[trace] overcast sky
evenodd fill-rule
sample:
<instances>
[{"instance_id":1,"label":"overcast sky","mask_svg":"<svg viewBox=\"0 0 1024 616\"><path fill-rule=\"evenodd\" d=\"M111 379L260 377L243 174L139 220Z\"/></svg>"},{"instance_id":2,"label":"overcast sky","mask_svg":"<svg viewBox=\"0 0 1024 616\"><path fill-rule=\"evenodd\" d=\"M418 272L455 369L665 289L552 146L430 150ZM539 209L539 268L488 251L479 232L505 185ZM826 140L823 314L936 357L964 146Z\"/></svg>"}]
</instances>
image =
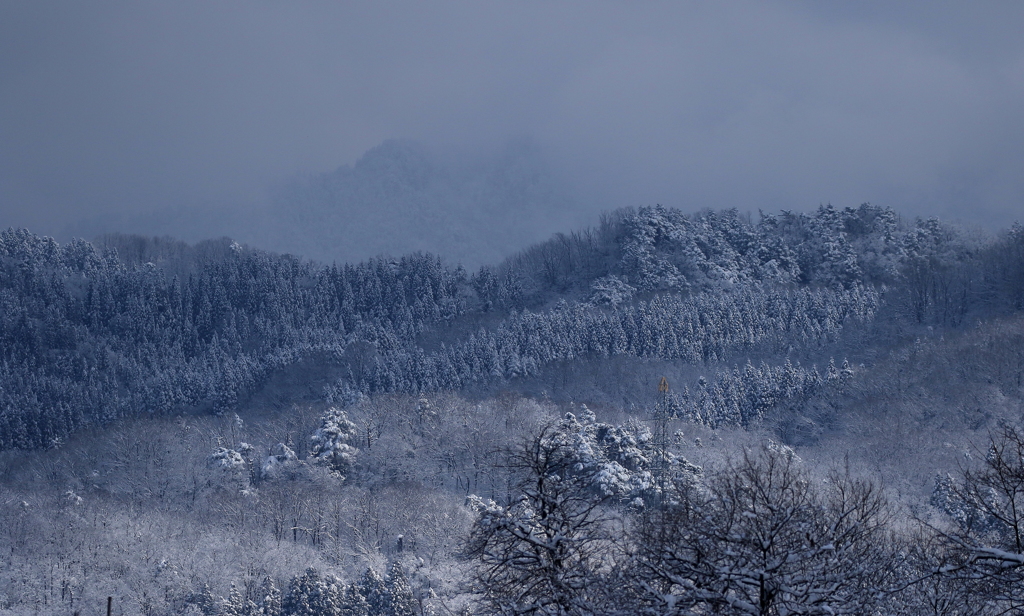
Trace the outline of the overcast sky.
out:
<instances>
[{"instance_id":1,"label":"overcast sky","mask_svg":"<svg viewBox=\"0 0 1024 616\"><path fill-rule=\"evenodd\" d=\"M414 138L432 147L471 150L517 139L531 140L593 213L616 206L660 203L690 209L731 207L747 210L809 209L827 201L842 207L868 201L909 214L959 218L995 229L1024 218L1024 2L529 2L149 2L130 0L122 2L3 2L0 6L0 227L21 226L52 234L67 220L100 213L260 203L268 187L301 173L329 172L389 138Z\"/></svg>"}]
</instances>

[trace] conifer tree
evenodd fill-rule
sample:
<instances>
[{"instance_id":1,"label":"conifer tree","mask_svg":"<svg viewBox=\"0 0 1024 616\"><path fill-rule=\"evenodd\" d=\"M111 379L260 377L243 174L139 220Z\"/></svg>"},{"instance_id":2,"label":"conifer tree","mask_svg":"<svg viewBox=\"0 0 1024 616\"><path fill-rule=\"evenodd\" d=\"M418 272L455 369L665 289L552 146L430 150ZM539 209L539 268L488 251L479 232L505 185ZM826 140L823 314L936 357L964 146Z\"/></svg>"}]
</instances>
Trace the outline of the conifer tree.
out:
<instances>
[{"instance_id":1,"label":"conifer tree","mask_svg":"<svg viewBox=\"0 0 1024 616\"><path fill-rule=\"evenodd\" d=\"M342 599L339 612L339 616L369 616L369 605L366 599L362 593L359 585L355 583L351 583L346 586Z\"/></svg>"},{"instance_id":2,"label":"conifer tree","mask_svg":"<svg viewBox=\"0 0 1024 616\"><path fill-rule=\"evenodd\" d=\"M356 425L349 420L345 411L330 407L321 419L321 425L311 437L312 445L310 456L313 461L326 466L343 478L346 476L359 451L347 442L356 434Z\"/></svg>"},{"instance_id":3,"label":"conifer tree","mask_svg":"<svg viewBox=\"0 0 1024 616\"><path fill-rule=\"evenodd\" d=\"M331 575L321 576L315 568L310 567L303 573L295 577L289 585L289 589L282 602L282 616L337 616L340 608L340 590L336 579Z\"/></svg>"},{"instance_id":4,"label":"conifer tree","mask_svg":"<svg viewBox=\"0 0 1024 616\"><path fill-rule=\"evenodd\" d=\"M368 616L388 616L389 598L386 586L385 581L376 571L371 568L367 568L361 577L358 586L359 593L364 597L368 607Z\"/></svg>"},{"instance_id":5,"label":"conifer tree","mask_svg":"<svg viewBox=\"0 0 1024 616\"><path fill-rule=\"evenodd\" d=\"M389 616L413 616L416 612L416 601L410 584L399 561L394 561L389 568L385 583L387 602L387 608L385 613Z\"/></svg>"},{"instance_id":6,"label":"conifer tree","mask_svg":"<svg viewBox=\"0 0 1024 616\"><path fill-rule=\"evenodd\" d=\"M218 614L218 616L255 616L258 612L258 606L250 600L244 597L234 582L231 585L229 595L221 604Z\"/></svg>"},{"instance_id":7,"label":"conifer tree","mask_svg":"<svg viewBox=\"0 0 1024 616\"><path fill-rule=\"evenodd\" d=\"M254 616L280 616L282 611L282 596L280 591L272 579L269 577L265 579L258 592L259 598L257 605L257 609Z\"/></svg>"}]
</instances>

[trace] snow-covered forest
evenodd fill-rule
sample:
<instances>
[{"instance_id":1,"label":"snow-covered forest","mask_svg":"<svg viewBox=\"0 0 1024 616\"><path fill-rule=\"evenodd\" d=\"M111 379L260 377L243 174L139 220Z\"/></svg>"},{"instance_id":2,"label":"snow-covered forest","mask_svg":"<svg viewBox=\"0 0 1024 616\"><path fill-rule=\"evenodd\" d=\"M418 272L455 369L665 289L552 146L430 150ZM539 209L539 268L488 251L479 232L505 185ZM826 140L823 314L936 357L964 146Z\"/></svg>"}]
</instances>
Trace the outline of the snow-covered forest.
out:
<instances>
[{"instance_id":1,"label":"snow-covered forest","mask_svg":"<svg viewBox=\"0 0 1024 616\"><path fill-rule=\"evenodd\" d=\"M1024 606L1024 228L988 235L936 220L904 219L891 209L868 205L746 216L734 210L687 213L658 205L606 213L598 226L558 235L474 272L425 253L330 265L257 250L226 239L190 245L167 238L115 235L64 244L16 228L0 233L0 570L0 614L98 614L111 596L116 614L233 616L483 614L1007 614Z\"/></svg>"}]
</instances>

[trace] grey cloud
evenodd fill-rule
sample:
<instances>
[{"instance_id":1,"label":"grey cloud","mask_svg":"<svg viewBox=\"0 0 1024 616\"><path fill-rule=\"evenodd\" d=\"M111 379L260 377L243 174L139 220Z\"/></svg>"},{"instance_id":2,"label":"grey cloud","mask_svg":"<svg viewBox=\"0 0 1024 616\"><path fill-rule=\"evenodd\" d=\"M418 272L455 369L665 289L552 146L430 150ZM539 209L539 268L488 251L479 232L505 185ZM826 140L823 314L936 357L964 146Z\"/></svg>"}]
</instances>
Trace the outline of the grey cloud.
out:
<instances>
[{"instance_id":1,"label":"grey cloud","mask_svg":"<svg viewBox=\"0 0 1024 616\"><path fill-rule=\"evenodd\" d=\"M478 3L473 2L5 3L0 10L0 225L26 225L48 234L81 217L122 221L150 212L263 207L269 188L300 174L330 172L390 138L410 138L450 152L498 151L507 140L526 139L537 146L570 193L573 212L537 221L537 232L551 232L566 220L594 220L601 209L656 202L685 208L806 209L826 201L845 206L870 200L912 214L960 218L991 227L1005 226L1024 212L1024 43L1014 29L1024 16L1020 3L826 3L822 2L636 3ZM231 216L207 219L228 221L194 233L232 232Z\"/></svg>"}]
</instances>

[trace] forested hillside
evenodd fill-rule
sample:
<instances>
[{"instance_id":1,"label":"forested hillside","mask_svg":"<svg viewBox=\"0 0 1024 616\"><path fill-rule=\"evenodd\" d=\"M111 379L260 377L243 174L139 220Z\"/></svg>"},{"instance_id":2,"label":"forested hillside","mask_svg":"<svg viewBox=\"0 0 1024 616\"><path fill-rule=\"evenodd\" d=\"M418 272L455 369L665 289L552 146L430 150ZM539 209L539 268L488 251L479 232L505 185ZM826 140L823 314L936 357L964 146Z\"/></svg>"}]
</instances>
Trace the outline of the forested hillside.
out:
<instances>
[{"instance_id":1,"label":"forested hillside","mask_svg":"<svg viewBox=\"0 0 1024 616\"><path fill-rule=\"evenodd\" d=\"M731 210L688 214L658 206L607 214L596 228L559 235L473 273L424 253L331 266L258 250L225 239L192 246L169 239L114 235L64 245L21 229L0 233L0 510L6 521L0 552L0 614L95 612L102 597L117 596L122 613L231 615L503 613L516 614L872 614L997 614L1024 605L1024 491L1020 491L1024 410L1024 228L989 236L934 220L902 220L892 209L865 206L745 216Z\"/></svg>"},{"instance_id":2,"label":"forested hillside","mask_svg":"<svg viewBox=\"0 0 1024 616\"><path fill-rule=\"evenodd\" d=\"M981 242L933 220L902 227L893 211L864 205L857 209L822 208L812 215L786 213L762 218L755 226L732 211L691 216L657 207L615 213L596 230L558 237L472 276L425 254L330 267L244 248L227 240L189 247L166 241L110 235L95 245L79 241L63 246L25 231L10 230L0 235L3 351L0 443L4 447L43 447L86 425L145 414L172 415L197 409L230 410L262 386L274 371L311 357L336 367L339 378L328 393L339 400L357 393L451 391L485 383L507 385L556 364L599 357L625 356L710 365L752 356L769 357L834 341L846 326L868 327L885 300L887 318L912 324L960 326L973 309L980 315L998 314L1022 306L1019 228L1000 239Z\"/></svg>"}]
</instances>

